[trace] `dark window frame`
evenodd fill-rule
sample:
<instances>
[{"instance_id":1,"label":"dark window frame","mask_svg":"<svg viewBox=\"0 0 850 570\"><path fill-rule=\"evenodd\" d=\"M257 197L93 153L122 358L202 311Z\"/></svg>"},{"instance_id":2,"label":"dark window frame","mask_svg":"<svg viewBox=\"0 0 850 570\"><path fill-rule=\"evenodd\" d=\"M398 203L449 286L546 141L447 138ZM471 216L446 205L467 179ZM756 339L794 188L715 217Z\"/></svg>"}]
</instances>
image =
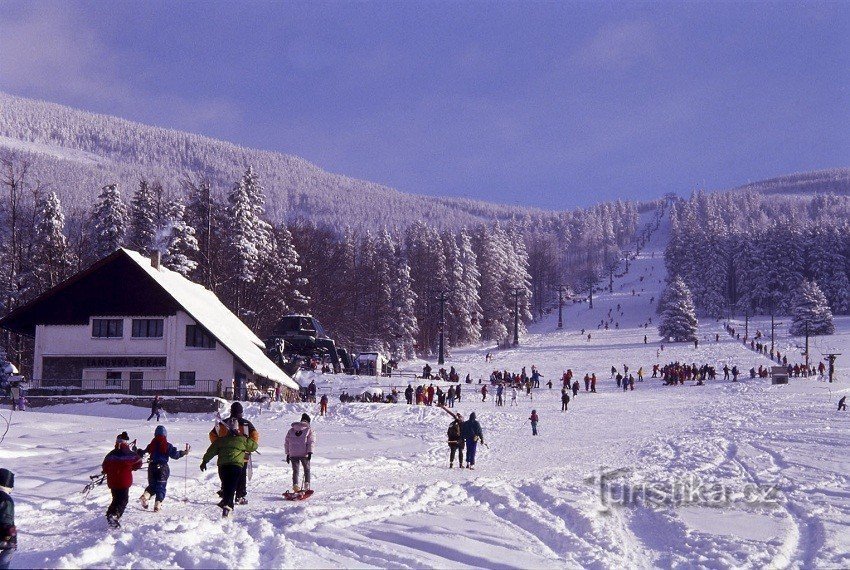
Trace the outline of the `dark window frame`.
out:
<instances>
[{"instance_id":1,"label":"dark window frame","mask_svg":"<svg viewBox=\"0 0 850 570\"><path fill-rule=\"evenodd\" d=\"M180 371L179 374L179 387L196 387L196 371Z\"/></svg>"},{"instance_id":2,"label":"dark window frame","mask_svg":"<svg viewBox=\"0 0 850 570\"><path fill-rule=\"evenodd\" d=\"M123 319L119 318L93 318L91 329L92 338L123 338Z\"/></svg>"},{"instance_id":3,"label":"dark window frame","mask_svg":"<svg viewBox=\"0 0 850 570\"><path fill-rule=\"evenodd\" d=\"M193 324L188 324L186 328L185 346L188 348L212 350L216 349L216 339L205 329L201 325Z\"/></svg>"},{"instance_id":4,"label":"dark window frame","mask_svg":"<svg viewBox=\"0 0 850 570\"><path fill-rule=\"evenodd\" d=\"M158 318L143 318L138 319L134 318L131 325L131 334L132 338L163 338L164 334L164 319Z\"/></svg>"}]
</instances>

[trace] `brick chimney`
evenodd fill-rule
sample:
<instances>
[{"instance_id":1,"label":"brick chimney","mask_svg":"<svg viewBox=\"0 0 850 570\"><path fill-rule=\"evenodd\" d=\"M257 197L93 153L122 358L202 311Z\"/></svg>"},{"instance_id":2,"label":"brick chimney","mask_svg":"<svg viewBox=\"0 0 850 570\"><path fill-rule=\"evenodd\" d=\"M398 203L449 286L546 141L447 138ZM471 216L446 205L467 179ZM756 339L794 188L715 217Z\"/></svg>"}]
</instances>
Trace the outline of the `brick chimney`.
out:
<instances>
[{"instance_id":1,"label":"brick chimney","mask_svg":"<svg viewBox=\"0 0 850 570\"><path fill-rule=\"evenodd\" d=\"M151 256L151 266L155 269L160 269L161 254L159 250L154 250Z\"/></svg>"}]
</instances>

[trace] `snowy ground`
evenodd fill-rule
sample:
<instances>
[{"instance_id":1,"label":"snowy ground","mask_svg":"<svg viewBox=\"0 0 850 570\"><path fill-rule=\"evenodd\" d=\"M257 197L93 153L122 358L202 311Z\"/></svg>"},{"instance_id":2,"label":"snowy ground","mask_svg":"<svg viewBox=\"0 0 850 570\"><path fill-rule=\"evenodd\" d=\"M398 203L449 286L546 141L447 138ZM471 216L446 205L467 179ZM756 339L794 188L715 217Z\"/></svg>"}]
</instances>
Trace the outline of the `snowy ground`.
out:
<instances>
[{"instance_id":1,"label":"snowy ground","mask_svg":"<svg viewBox=\"0 0 850 570\"><path fill-rule=\"evenodd\" d=\"M448 470L445 438L448 416L439 409L375 404L332 404L329 416L313 420L320 440L313 462L315 496L305 503L287 503L279 495L291 484L281 445L288 426L302 411L317 412L316 405L275 406L270 410L247 409L263 436L247 507L238 507L233 521L221 522L214 495L218 483L214 471L199 473L198 464L213 418L186 414L166 420L172 442L193 444L186 481L183 462L175 462L165 511L155 516L130 503L121 532L108 532L102 515L109 500L103 487L84 500L80 492L120 430L147 442L154 430L144 410L114 405L107 417L98 417L98 407L65 407L47 412L16 413L0 452L0 463L16 470L20 546L12 567L539 567L850 567L850 462L845 455L850 439L850 415L835 413L837 398L846 393L850 359L850 319L839 322L841 334L814 344L812 351L844 348L837 385L813 379L793 379L788 386L771 386L769 381L715 382L705 386L665 387L651 379L622 394L610 378L610 366L651 369L652 363L673 360L736 364L743 370L769 362L723 334L722 323L702 322L700 346L667 346L661 354L653 326L641 327L653 313L663 268L658 235L612 294L599 295L593 310L582 304L567 309L565 329L557 331L555 315L534 326L518 348L494 352L494 363L484 363L485 346L456 351L447 364L484 379L493 368L514 370L535 364L553 381L569 366L580 377L593 370L599 378L598 394L579 394L567 413L560 413L559 390L537 389L531 402L523 394L517 407L494 408L466 385L460 413L478 412L489 447L480 451L477 471ZM663 487L696 476L706 485L723 485L731 499L719 505L697 497L659 505L602 503L598 478L601 469L629 469L609 484L614 500L647 483ZM319 388L336 395L345 386L355 393L367 380L329 375ZM619 303L623 309L619 330L596 331L596 323ZM763 504L747 501L739 494L776 486ZM540 437L532 438L526 419L533 407L541 414ZM780 350L794 345L785 325L781 329ZM399 384L399 379L384 379L383 385ZM577 330L590 328L590 341ZM130 499L142 493L137 484Z\"/></svg>"}]
</instances>

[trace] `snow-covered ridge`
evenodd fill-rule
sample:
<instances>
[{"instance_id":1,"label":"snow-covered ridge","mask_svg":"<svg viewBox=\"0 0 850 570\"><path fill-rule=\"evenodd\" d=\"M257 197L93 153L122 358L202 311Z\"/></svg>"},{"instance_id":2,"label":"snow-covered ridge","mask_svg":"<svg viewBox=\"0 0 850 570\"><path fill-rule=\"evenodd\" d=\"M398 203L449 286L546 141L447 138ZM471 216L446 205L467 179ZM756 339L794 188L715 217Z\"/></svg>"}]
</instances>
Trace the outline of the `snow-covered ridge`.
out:
<instances>
[{"instance_id":1,"label":"snow-covered ridge","mask_svg":"<svg viewBox=\"0 0 850 570\"><path fill-rule=\"evenodd\" d=\"M55 104L18 97L0 92L0 149L20 152L36 160L41 180L54 188L63 200L83 206L90 204L99 188L108 183L117 183L126 191L137 186L140 178L161 181L170 191L180 191L178 180L185 175L207 178L217 190L229 189L249 164L261 177L268 194L268 214L275 220L305 218L335 226L350 225L354 227L375 224L374 208L380 205L382 225L405 227L414 219L422 219L443 228L539 213L538 209L500 205L465 199L437 198L407 194L379 184L327 172L299 157L273 152L253 149L195 134L139 124L115 117L86 112Z\"/></svg>"}]
</instances>

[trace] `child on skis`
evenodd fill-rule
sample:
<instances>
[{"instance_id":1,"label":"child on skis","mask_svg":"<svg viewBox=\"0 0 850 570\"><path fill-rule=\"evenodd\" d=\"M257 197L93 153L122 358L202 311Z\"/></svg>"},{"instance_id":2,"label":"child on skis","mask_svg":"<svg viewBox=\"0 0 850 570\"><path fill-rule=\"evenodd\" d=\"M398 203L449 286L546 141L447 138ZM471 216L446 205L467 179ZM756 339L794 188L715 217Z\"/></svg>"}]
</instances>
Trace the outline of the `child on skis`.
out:
<instances>
[{"instance_id":1,"label":"child on skis","mask_svg":"<svg viewBox=\"0 0 850 570\"><path fill-rule=\"evenodd\" d=\"M146 454L150 454L150 462L148 468L148 485L139 499L143 507L147 509L151 497L155 497L154 512L159 512L166 493L167 482L170 474L169 459L179 459L188 454L191 448L187 445L185 450L177 450L172 444L167 441L167 429L160 424L155 430L154 438L141 453L141 458Z\"/></svg>"},{"instance_id":2,"label":"child on skis","mask_svg":"<svg viewBox=\"0 0 850 570\"><path fill-rule=\"evenodd\" d=\"M531 423L533 436L538 436L537 427L539 419L536 410L532 410L531 415L529 419Z\"/></svg>"},{"instance_id":3,"label":"child on skis","mask_svg":"<svg viewBox=\"0 0 850 570\"><path fill-rule=\"evenodd\" d=\"M116 439L115 448L107 454L102 464L102 472L106 474L106 481L112 495L112 501L107 510L106 515L108 524L114 528L120 527L120 521L129 500L129 490L133 483L133 476L132 472L142 467L142 460L137 451L131 448L129 441L129 436L125 430Z\"/></svg>"},{"instance_id":4,"label":"child on skis","mask_svg":"<svg viewBox=\"0 0 850 570\"><path fill-rule=\"evenodd\" d=\"M222 510L222 516L226 518L230 515L233 509L237 488L247 460L245 455L257 450L258 445L256 441L247 436L240 433L239 417L233 416L226 423L228 430L227 435L222 437L220 431L215 440L211 443L202 460L200 471L206 471L208 461L217 456L218 475L221 481L221 492L222 500L217 504Z\"/></svg>"},{"instance_id":5,"label":"child on skis","mask_svg":"<svg viewBox=\"0 0 850 570\"><path fill-rule=\"evenodd\" d=\"M310 465L315 443L315 435L311 428L309 414L303 413L300 422L293 422L285 438L285 445L286 461L292 465L292 491L296 493L310 488ZM299 485L300 467L303 467L304 475L303 485Z\"/></svg>"},{"instance_id":6,"label":"child on skis","mask_svg":"<svg viewBox=\"0 0 850 570\"><path fill-rule=\"evenodd\" d=\"M14 474L6 468L0 469L0 569L4 570L8 569L13 555L17 547L17 534L14 516L14 502L11 496L11 492L14 487Z\"/></svg>"}]
</instances>

